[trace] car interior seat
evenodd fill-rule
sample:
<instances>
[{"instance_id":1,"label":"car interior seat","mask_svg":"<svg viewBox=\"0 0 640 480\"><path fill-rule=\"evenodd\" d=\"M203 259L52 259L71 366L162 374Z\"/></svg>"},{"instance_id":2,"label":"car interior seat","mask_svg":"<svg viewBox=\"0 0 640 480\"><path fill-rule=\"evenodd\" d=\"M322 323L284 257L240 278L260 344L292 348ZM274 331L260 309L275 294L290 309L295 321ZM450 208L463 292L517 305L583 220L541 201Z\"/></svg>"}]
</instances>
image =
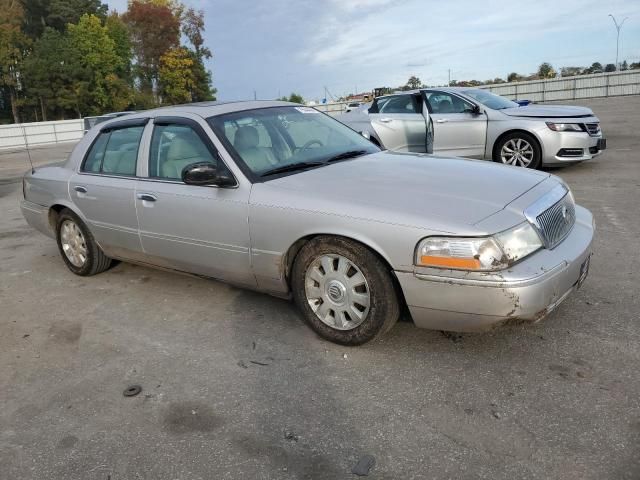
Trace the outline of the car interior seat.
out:
<instances>
[{"instance_id":1,"label":"car interior seat","mask_svg":"<svg viewBox=\"0 0 640 480\"><path fill-rule=\"evenodd\" d=\"M177 135L171 141L167 150L165 159L161 166L161 177L171 179L181 179L182 171L185 167L191 164L200 162L211 161L211 156L204 152L199 147L205 148L200 142L185 135Z\"/></svg>"},{"instance_id":2,"label":"car interior seat","mask_svg":"<svg viewBox=\"0 0 640 480\"><path fill-rule=\"evenodd\" d=\"M259 147L259 134L257 129L252 126L242 126L236 131L234 139L234 146L238 153L251 169L255 171L260 171L268 169L277 164L277 160L270 148L263 148Z\"/></svg>"}]
</instances>

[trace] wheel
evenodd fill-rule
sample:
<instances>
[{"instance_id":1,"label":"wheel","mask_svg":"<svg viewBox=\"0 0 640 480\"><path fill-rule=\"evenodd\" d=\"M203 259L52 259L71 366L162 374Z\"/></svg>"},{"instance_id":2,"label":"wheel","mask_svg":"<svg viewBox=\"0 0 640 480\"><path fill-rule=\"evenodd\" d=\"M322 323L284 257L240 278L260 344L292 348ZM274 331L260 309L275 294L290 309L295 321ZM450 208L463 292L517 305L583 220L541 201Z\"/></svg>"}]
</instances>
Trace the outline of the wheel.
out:
<instances>
[{"instance_id":1,"label":"wheel","mask_svg":"<svg viewBox=\"0 0 640 480\"><path fill-rule=\"evenodd\" d=\"M90 276L107 270L111 264L112 260L104 254L95 241L94 237L79 217L70 210L66 209L61 211L58 217L56 228L58 246L62 257L69 269L74 273L81 276Z\"/></svg>"},{"instance_id":2,"label":"wheel","mask_svg":"<svg viewBox=\"0 0 640 480\"><path fill-rule=\"evenodd\" d=\"M536 139L531 135L524 132L513 132L504 136L494 148L494 161L509 165L535 169L539 168L541 164L541 149Z\"/></svg>"},{"instance_id":3,"label":"wheel","mask_svg":"<svg viewBox=\"0 0 640 480\"><path fill-rule=\"evenodd\" d=\"M369 249L361 245L343 238L323 236L314 238L303 246L296 258L292 272L292 287L294 299L305 320L314 331L324 338L336 343L346 345L359 345L379 337L389 330L398 320L400 308L397 296L388 267Z\"/></svg>"}]
</instances>

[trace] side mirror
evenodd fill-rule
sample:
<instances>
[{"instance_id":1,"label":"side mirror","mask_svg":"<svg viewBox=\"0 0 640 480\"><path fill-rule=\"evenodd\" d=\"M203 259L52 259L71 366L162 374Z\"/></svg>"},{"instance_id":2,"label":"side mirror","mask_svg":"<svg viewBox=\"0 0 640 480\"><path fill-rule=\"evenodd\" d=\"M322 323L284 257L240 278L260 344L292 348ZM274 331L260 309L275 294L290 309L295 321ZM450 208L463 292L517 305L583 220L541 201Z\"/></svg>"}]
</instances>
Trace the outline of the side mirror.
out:
<instances>
[{"instance_id":1,"label":"side mirror","mask_svg":"<svg viewBox=\"0 0 640 480\"><path fill-rule=\"evenodd\" d=\"M186 185L209 186L213 185L221 187L228 187L235 186L236 182L232 175L225 170L219 170L216 165L208 162L200 162L188 165L183 168L181 175L182 180Z\"/></svg>"},{"instance_id":2,"label":"side mirror","mask_svg":"<svg viewBox=\"0 0 640 480\"><path fill-rule=\"evenodd\" d=\"M473 105L472 110L471 108L471 113L475 115L480 115L482 112L479 106L477 105Z\"/></svg>"}]
</instances>

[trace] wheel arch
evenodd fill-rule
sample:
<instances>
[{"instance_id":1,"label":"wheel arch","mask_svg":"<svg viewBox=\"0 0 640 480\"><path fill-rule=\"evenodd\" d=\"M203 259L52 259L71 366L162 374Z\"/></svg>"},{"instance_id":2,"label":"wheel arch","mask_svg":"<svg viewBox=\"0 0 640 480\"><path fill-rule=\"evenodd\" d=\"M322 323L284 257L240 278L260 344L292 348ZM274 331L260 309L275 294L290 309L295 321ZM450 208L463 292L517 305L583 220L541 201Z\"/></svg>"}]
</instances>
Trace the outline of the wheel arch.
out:
<instances>
[{"instance_id":1,"label":"wheel arch","mask_svg":"<svg viewBox=\"0 0 640 480\"><path fill-rule=\"evenodd\" d=\"M352 235L343 233L319 232L305 235L301 237L291 244L284 255L282 261L282 267L287 287L291 292L291 273L296 259L302 248L310 241L319 237L332 237L339 238L356 243L366 248L374 254L386 267L388 271L397 295L398 301L402 309L406 309L406 302L398 279L390 261L381 248L373 242L360 238L356 235Z\"/></svg>"},{"instance_id":2,"label":"wheel arch","mask_svg":"<svg viewBox=\"0 0 640 480\"><path fill-rule=\"evenodd\" d=\"M544 147L543 143L538 135L534 131L523 128L511 128L500 133L495 140L492 146L491 151L491 159L494 160L496 159L496 151L498 146L505 136L514 133L523 133L528 135L534 138L540 151L541 155L541 165L545 154Z\"/></svg>"},{"instance_id":3,"label":"wheel arch","mask_svg":"<svg viewBox=\"0 0 640 480\"><path fill-rule=\"evenodd\" d=\"M67 209L71 211L81 219L86 225L87 223L84 217L75 206L66 202L56 202L49 207L48 216L48 221L52 232L56 233L56 227L59 215L62 210Z\"/></svg>"}]
</instances>

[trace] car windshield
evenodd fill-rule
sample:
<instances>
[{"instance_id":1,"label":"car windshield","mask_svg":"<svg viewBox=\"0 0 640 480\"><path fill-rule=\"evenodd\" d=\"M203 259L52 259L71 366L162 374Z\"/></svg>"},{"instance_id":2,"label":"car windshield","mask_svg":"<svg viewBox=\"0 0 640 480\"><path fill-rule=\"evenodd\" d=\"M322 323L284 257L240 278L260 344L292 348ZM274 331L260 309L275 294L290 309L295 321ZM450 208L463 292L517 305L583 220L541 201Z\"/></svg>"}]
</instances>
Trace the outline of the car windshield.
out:
<instances>
[{"instance_id":1,"label":"car windshield","mask_svg":"<svg viewBox=\"0 0 640 480\"><path fill-rule=\"evenodd\" d=\"M471 90L464 90L463 93L481 103L485 106L491 109L498 110L509 108L520 107L517 103L483 89L473 89Z\"/></svg>"},{"instance_id":2,"label":"car windshield","mask_svg":"<svg viewBox=\"0 0 640 480\"><path fill-rule=\"evenodd\" d=\"M342 160L380 151L380 149L360 135L336 120L309 107L286 107L272 107L236 112L211 117L207 120L218 136L226 140L227 148L255 175L265 177L279 173L292 172L325 165L331 161Z\"/></svg>"}]
</instances>

